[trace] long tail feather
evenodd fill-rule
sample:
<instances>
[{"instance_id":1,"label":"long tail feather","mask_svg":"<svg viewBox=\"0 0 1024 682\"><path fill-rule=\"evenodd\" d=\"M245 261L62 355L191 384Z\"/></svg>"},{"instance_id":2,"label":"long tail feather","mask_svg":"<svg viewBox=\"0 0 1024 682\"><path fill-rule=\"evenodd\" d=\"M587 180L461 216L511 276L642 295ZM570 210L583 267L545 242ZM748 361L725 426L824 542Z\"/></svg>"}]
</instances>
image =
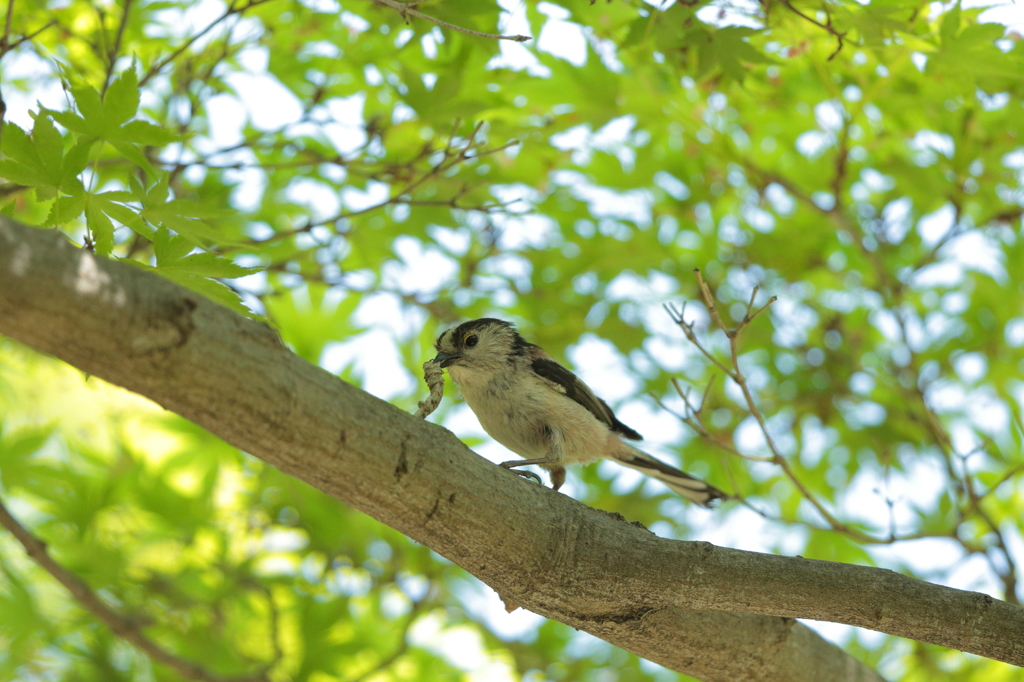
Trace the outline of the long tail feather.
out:
<instances>
[{"instance_id":1,"label":"long tail feather","mask_svg":"<svg viewBox=\"0 0 1024 682\"><path fill-rule=\"evenodd\" d=\"M660 481L679 494L691 501L705 507L711 507L716 500L729 498L727 494L702 481L691 476L682 471L664 463L645 453L623 442L621 447L614 456L616 462L639 471Z\"/></svg>"}]
</instances>

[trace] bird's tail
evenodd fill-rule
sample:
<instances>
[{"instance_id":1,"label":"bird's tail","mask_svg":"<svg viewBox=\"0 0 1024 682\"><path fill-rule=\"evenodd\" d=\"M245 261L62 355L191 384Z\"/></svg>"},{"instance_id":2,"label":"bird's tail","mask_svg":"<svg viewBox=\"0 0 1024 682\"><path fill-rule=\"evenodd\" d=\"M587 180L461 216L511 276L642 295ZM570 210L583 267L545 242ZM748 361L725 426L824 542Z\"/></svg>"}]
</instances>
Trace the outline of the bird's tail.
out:
<instances>
[{"instance_id":1,"label":"bird's tail","mask_svg":"<svg viewBox=\"0 0 1024 682\"><path fill-rule=\"evenodd\" d=\"M691 501L705 507L711 507L716 500L730 498L727 494L702 481L691 476L682 471L664 463L624 442L614 455L614 460L621 464L639 471L660 481L679 494Z\"/></svg>"}]
</instances>

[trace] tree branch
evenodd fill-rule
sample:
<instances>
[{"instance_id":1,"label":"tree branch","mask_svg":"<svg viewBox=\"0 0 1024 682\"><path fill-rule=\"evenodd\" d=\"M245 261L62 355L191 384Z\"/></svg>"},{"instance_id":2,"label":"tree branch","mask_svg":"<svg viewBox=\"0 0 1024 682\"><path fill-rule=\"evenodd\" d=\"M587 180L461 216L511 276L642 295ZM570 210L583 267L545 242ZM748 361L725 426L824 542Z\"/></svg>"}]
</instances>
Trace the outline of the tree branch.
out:
<instances>
[{"instance_id":1,"label":"tree branch","mask_svg":"<svg viewBox=\"0 0 1024 682\"><path fill-rule=\"evenodd\" d=\"M791 618L802 617L850 624L958 649L1018 665L1024 664L1024 609L983 595L935 585L882 569L719 548L708 543L667 540L507 472L475 455L450 432L419 419L344 382L288 351L269 327L240 316L158 276L75 247L60 232L30 228L0 216L0 333L64 360L90 374L142 394L235 445L411 537L464 568L516 604L581 629L660 664L704 680L880 680L879 676Z\"/></svg>"}]
</instances>

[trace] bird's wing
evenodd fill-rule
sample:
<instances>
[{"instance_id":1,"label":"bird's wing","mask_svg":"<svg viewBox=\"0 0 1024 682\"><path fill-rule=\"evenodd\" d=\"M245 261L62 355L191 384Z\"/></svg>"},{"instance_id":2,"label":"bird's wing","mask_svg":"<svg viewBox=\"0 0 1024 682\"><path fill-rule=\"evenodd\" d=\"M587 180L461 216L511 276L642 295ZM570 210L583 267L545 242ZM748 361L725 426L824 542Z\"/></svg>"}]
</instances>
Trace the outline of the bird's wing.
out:
<instances>
[{"instance_id":1,"label":"bird's wing","mask_svg":"<svg viewBox=\"0 0 1024 682\"><path fill-rule=\"evenodd\" d=\"M601 399L594 395L590 388L573 373L550 358L539 357L533 360L531 367L535 373L553 384L553 388L583 406L599 420L604 423L614 432L634 440L642 440L642 436L634 430L618 420L609 406Z\"/></svg>"}]
</instances>

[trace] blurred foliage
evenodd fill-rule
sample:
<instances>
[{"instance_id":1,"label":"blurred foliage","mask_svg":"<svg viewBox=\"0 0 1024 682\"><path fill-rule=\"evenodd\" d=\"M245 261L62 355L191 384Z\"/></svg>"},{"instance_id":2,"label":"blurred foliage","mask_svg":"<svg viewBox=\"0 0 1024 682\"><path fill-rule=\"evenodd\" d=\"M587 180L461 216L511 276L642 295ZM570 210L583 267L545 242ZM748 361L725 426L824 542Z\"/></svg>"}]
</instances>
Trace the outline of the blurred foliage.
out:
<instances>
[{"instance_id":1,"label":"blurred foliage","mask_svg":"<svg viewBox=\"0 0 1024 682\"><path fill-rule=\"evenodd\" d=\"M687 507L654 482L638 487L606 465L582 468L568 487L589 504L651 525L660 533L838 561L872 564L1018 601L1024 511L1021 402L1024 398L1024 234L1024 48L1019 35L979 21L979 11L915 1L718 3L562 2L491 4L458 0L420 2L416 11L472 31L532 34L526 45L457 32L379 3L314 0L13 1L5 7L0 72L8 113L0 141L0 211L25 222L60 229L82 246L156 272L245 314L266 316L296 352L358 384L389 358L380 334L393 338L406 386L390 389L390 398L410 410L424 393L418 371L439 328L461 319L493 314L517 321L526 335L563 360L582 342L609 351L633 383L629 408L674 412L693 427L665 437L686 469L745 499L710 514ZM557 623L528 621L516 635L495 626L492 595L430 551L209 436L189 423L9 342L0 342L0 480L5 501L59 561L167 651L223 677L263 674L270 680L667 680L679 677ZM3 535L0 543L0 679L175 680L181 677L113 636ZM1013 680L1012 667L912 642L846 630L844 648L895 680ZM705 273L725 326L740 327L735 355L705 306L692 269ZM684 302L699 349L660 308ZM778 300L750 325L742 322L756 286L755 307ZM353 338L378 354L352 361ZM458 416L447 400L439 419Z\"/></svg>"}]
</instances>

